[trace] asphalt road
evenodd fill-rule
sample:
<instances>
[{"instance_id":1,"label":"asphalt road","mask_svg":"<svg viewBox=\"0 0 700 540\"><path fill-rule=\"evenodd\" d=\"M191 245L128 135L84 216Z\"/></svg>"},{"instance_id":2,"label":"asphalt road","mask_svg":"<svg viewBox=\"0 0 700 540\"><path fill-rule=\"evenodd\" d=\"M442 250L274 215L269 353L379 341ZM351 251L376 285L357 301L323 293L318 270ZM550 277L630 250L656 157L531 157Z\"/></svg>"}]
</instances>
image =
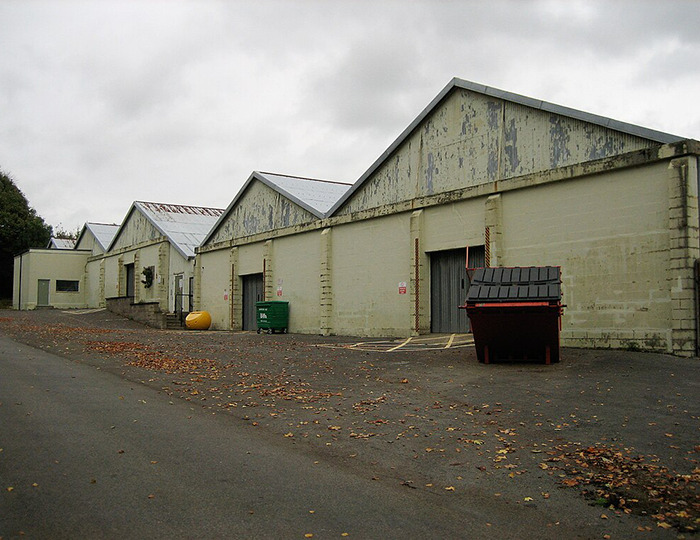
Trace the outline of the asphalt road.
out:
<instances>
[{"instance_id":1,"label":"asphalt road","mask_svg":"<svg viewBox=\"0 0 700 540\"><path fill-rule=\"evenodd\" d=\"M270 440L246 426L171 398L150 388L125 381L119 377L0 337L0 476L2 484L0 499L0 537L5 538L175 538L200 537L257 538L344 538L398 538L461 537L485 534L491 508L477 507L456 513L407 490L392 489Z\"/></svg>"},{"instance_id":2,"label":"asphalt road","mask_svg":"<svg viewBox=\"0 0 700 540\"><path fill-rule=\"evenodd\" d=\"M353 537L460 537L470 526L471 511L456 516L425 500L383 486L275 444L227 418L212 415L143 386L131 384L114 375L0 338L0 427L2 494L0 500L0 534L4 539L16 536L54 538L174 538L197 537L266 538L342 537L343 533Z\"/></svg>"},{"instance_id":3,"label":"asphalt road","mask_svg":"<svg viewBox=\"0 0 700 540\"><path fill-rule=\"evenodd\" d=\"M104 335L92 330L92 318L76 326L73 314L50 313L8 314L0 328L0 538L309 538L534 538L676 538L677 531L659 528L652 519L590 505L576 490L561 486L562 471L542 470L542 462L557 442L578 441L585 447L598 441L620 441L654 453L681 471L694 466L693 444L697 441L697 361L654 355L568 351L567 361L555 366L494 365L486 367L464 360L464 350L394 356L314 346L300 337L164 332L135 328L117 320L118 329ZM220 360L218 377L210 381L203 370L175 374L125 365L120 359L95 350L103 341L120 345L144 341L139 351L157 351L159 356L204 354ZM236 407L225 408L215 387L227 386ZM268 392L282 388L298 391L287 396ZM370 430L378 432L372 438L352 438ZM327 389L332 397L310 400Z\"/></svg>"}]
</instances>

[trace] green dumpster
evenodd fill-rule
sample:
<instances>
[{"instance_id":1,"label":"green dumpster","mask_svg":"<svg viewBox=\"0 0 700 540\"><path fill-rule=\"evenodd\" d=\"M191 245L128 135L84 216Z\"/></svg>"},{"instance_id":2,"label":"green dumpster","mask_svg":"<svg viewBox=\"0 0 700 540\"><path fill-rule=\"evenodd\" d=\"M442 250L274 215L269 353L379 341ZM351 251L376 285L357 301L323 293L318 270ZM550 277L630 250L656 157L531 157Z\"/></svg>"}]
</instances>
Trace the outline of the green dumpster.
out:
<instances>
[{"instance_id":1,"label":"green dumpster","mask_svg":"<svg viewBox=\"0 0 700 540\"><path fill-rule=\"evenodd\" d=\"M271 334L277 330L283 333L287 332L289 317L289 302L285 301L265 301L263 302L256 302L256 312L257 332L259 333L264 330Z\"/></svg>"}]
</instances>

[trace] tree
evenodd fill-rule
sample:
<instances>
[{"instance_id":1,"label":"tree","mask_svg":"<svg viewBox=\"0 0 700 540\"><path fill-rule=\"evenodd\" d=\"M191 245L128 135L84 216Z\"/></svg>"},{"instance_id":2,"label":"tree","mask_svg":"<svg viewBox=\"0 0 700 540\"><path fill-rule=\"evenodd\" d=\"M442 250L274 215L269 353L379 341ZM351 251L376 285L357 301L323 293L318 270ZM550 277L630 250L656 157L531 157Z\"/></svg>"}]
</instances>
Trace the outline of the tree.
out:
<instances>
[{"instance_id":1,"label":"tree","mask_svg":"<svg viewBox=\"0 0 700 540\"><path fill-rule=\"evenodd\" d=\"M83 227L78 227L73 231L69 231L63 228L63 227L60 223L53 231L52 235L54 238L65 239L77 240L79 237Z\"/></svg>"},{"instance_id":2,"label":"tree","mask_svg":"<svg viewBox=\"0 0 700 540\"><path fill-rule=\"evenodd\" d=\"M30 248L41 247L46 247L52 235L52 227L46 224L42 218L37 215L35 210L29 206L27 199L7 174L0 170L0 298L11 298L12 294L14 256Z\"/></svg>"}]
</instances>

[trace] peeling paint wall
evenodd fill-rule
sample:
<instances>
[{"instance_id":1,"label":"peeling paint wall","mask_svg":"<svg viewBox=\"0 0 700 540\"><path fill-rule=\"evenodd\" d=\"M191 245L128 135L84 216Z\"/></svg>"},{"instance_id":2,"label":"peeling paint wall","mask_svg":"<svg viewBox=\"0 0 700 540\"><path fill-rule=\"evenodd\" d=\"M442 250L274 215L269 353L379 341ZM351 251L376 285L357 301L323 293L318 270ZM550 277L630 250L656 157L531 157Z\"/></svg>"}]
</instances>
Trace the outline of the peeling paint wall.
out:
<instances>
[{"instance_id":1,"label":"peeling paint wall","mask_svg":"<svg viewBox=\"0 0 700 540\"><path fill-rule=\"evenodd\" d=\"M122 228L115 243L112 247L112 251L116 251L121 249L128 248L149 241L155 240L162 235L145 216L136 209L130 215L127 221Z\"/></svg>"},{"instance_id":2,"label":"peeling paint wall","mask_svg":"<svg viewBox=\"0 0 700 540\"><path fill-rule=\"evenodd\" d=\"M584 122L460 89L453 92L366 181L337 213L343 215L384 205L552 169L607 157L657 145L650 141Z\"/></svg>"},{"instance_id":3,"label":"peeling paint wall","mask_svg":"<svg viewBox=\"0 0 700 540\"><path fill-rule=\"evenodd\" d=\"M257 180L250 184L248 188L229 215L209 241L210 244L253 235L313 221L317 218L311 213Z\"/></svg>"}]
</instances>

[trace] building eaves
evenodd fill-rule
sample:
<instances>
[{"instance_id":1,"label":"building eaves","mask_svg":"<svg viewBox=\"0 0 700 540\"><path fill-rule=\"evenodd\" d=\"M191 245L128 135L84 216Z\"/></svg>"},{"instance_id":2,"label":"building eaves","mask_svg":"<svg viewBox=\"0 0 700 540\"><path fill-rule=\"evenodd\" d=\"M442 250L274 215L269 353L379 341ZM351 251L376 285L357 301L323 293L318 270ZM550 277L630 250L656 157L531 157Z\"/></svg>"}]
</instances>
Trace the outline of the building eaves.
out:
<instances>
[{"instance_id":1,"label":"building eaves","mask_svg":"<svg viewBox=\"0 0 700 540\"><path fill-rule=\"evenodd\" d=\"M206 244L216 233L221 225L229 216L253 181L258 181L262 183L320 219L327 217L333 205L345 192L351 188L352 184L341 182L316 179L267 172L253 171L216 223L202 242L202 245Z\"/></svg>"},{"instance_id":2,"label":"building eaves","mask_svg":"<svg viewBox=\"0 0 700 540\"><path fill-rule=\"evenodd\" d=\"M674 135L574 109L562 106L454 77L397 138L387 149L335 204L329 211L327 215L332 215L345 204L364 183L401 145L436 108L456 89L462 89L559 115L575 119L664 144L679 142L685 138Z\"/></svg>"},{"instance_id":3,"label":"building eaves","mask_svg":"<svg viewBox=\"0 0 700 540\"><path fill-rule=\"evenodd\" d=\"M153 226L159 232L166 237L175 249L186 259L194 257L194 249L202 243L202 239L207 235L213 225L223 213L224 209L170 204L135 201L132 205L109 246L109 251L113 248L122 230L134 211L138 210Z\"/></svg>"},{"instance_id":4,"label":"building eaves","mask_svg":"<svg viewBox=\"0 0 700 540\"><path fill-rule=\"evenodd\" d=\"M112 240L118 231L120 226L116 224L109 224L89 222L85 224L86 226L94 236L103 251L106 251Z\"/></svg>"},{"instance_id":5,"label":"building eaves","mask_svg":"<svg viewBox=\"0 0 700 540\"><path fill-rule=\"evenodd\" d=\"M348 183L316 179L265 172L256 172L256 177L262 182L321 219L327 216L328 212L341 196L353 186Z\"/></svg>"},{"instance_id":6,"label":"building eaves","mask_svg":"<svg viewBox=\"0 0 700 540\"><path fill-rule=\"evenodd\" d=\"M47 246L48 249L70 250L74 249L76 245L76 240L69 238L63 238L51 237L51 238Z\"/></svg>"}]
</instances>

